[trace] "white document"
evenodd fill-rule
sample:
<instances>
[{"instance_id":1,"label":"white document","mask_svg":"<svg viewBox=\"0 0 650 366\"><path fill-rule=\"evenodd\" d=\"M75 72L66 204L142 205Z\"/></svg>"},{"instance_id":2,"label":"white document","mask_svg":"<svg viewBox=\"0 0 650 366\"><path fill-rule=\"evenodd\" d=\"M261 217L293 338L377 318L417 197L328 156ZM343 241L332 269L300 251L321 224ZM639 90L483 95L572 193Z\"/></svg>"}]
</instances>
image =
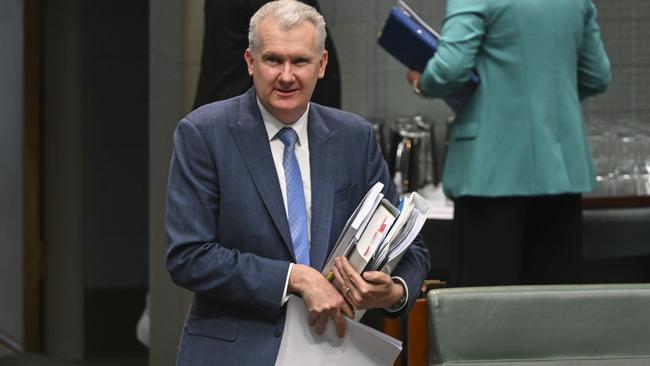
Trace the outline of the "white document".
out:
<instances>
[{"instance_id":1,"label":"white document","mask_svg":"<svg viewBox=\"0 0 650 366\"><path fill-rule=\"evenodd\" d=\"M411 203L413 207L405 225L394 239L394 242L391 243L388 255L388 261L382 270L387 273L391 273L396 267L404 254L416 237L424 225L430 209L428 203L416 192L411 192L412 198Z\"/></svg>"},{"instance_id":2,"label":"white document","mask_svg":"<svg viewBox=\"0 0 650 366\"><path fill-rule=\"evenodd\" d=\"M328 321L325 332L321 335L316 334L315 328L308 325L308 311L302 300L295 296L291 295L287 303L287 316L276 366L304 366L335 365L339 366L378 365L393 365L402 348L402 342L396 339L365 325L346 318L346 334L342 339L337 336L332 320Z\"/></svg>"},{"instance_id":3,"label":"white document","mask_svg":"<svg viewBox=\"0 0 650 366\"><path fill-rule=\"evenodd\" d=\"M352 250L348 257L351 265L358 273L362 273L368 264L375 255L375 253L398 215L399 211L387 200L383 200L381 204L376 209L354 248Z\"/></svg>"},{"instance_id":4,"label":"white document","mask_svg":"<svg viewBox=\"0 0 650 366\"><path fill-rule=\"evenodd\" d=\"M382 182L377 182L366 194L351 216L348 220L337 241L324 266L322 273L331 281L334 277L331 273L335 258L339 256L347 256L351 248L356 244L375 210L380 204L383 197L382 190L384 186Z\"/></svg>"},{"instance_id":5,"label":"white document","mask_svg":"<svg viewBox=\"0 0 650 366\"><path fill-rule=\"evenodd\" d=\"M359 210L358 214L353 220L351 224L352 228L360 228L362 222L367 221L366 218L369 217L378 205L383 195L381 192L383 188L383 183L378 182L369 190L359 206Z\"/></svg>"}]
</instances>

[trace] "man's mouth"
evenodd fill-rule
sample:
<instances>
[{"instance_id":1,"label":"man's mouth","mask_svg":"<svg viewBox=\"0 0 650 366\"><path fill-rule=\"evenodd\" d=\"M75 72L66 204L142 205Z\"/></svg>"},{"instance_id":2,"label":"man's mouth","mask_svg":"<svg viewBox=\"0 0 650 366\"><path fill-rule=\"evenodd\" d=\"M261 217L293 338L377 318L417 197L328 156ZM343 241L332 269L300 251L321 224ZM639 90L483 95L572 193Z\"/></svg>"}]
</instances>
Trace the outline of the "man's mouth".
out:
<instances>
[{"instance_id":1,"label":"man's mouth","mask_svg":"<svg viewBox=\"0 0 650 366\"><path fill-rule=\"evenodd\" d=\"M275 92L281 96L289 96L294 94L298 92L298 89L275 89Z\"/></svg>"}]
</instances>

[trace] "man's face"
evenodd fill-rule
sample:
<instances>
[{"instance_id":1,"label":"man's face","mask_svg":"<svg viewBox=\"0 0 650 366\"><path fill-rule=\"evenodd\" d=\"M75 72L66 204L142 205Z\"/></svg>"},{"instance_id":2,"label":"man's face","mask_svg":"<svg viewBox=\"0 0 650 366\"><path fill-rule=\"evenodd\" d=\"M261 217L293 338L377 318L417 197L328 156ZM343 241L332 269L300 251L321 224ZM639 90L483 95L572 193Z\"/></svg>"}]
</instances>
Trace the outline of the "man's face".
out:
<instances>
[{"instance_id":1,"label":"man's face","mask_svg":"<svg viewBox=\"0 0 650 366\"><path fill-rule=\"evenodd\" d=\"M272 18L266 18L261 21L258 28L260 44L255 55L247 48L245 55L249 73L253 78L255 89L262 104L276 119L285 124L292 124L304 113L313 93L317 80L324 76L328 57L327 52L319 53L316 44L316 29L312 23L307 20L290 30L282 30Z\"/></svg>"}]
</instances>

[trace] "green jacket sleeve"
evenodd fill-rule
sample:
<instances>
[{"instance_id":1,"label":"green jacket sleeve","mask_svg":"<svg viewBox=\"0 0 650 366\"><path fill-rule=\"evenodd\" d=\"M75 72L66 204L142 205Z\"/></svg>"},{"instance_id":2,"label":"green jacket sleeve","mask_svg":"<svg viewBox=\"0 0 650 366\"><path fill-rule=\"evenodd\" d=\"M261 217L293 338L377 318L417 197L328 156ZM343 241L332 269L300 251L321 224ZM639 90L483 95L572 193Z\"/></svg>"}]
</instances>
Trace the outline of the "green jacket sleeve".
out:
<instances>
[{"instance_id":1,"label":"green jacket sleeve","mask_svg":"<svg viewBox=\"0 0 650 366\"><path fill-rule=\"evenodd\" d=\"M579 51L578 72L578 88L579 96L581 100L587 97L604 92L611 80L611 75L610 62L605 51L598 25L596 21L597 11L591 0L586 0L585 30L582 46Z\"/></svg>"},{"instance_id":2,"label":"green jacket sleeve","mask_svg":"<svg viewBox=\"0 0 650 366\"><path fill-rule=\"evenodd\" d=\"M461 87L470 77L471 73L475 66L475 59L481 43L482 38L486 30L485 13L487 5L485 0L448 0L446 14L441 32L439 46L435 55L430 59L424 72L420 83L421 89L426 96L433 97L445 97L451 95Z\"/></svg>"}]
</instances>

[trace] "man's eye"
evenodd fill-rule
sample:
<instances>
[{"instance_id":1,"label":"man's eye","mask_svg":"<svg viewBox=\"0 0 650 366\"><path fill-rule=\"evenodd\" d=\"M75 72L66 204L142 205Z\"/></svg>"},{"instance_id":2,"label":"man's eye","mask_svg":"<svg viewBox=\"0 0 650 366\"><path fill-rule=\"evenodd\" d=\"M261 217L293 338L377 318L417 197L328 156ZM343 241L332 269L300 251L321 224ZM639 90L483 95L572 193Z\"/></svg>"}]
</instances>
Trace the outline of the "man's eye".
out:
<instances>
[{"instance_id":1,"label":"man's eye","mask_svg":"<svg viewBox=\"0 0 650 366\"><path fill-rule=\"evenodd\" d=\"M310 62L306 59L298 59L294 61L294 64L302 66L306 65Z\"/></svg>"},{"instance_id":2,"label":"man's eye","mask_svg":"<svg viewBox=\"0 0 650 366\"><path fill-rule=\"evenodd\" d=\"M272 65L276 65L280 63L280 60L278 58L274 57L266 57L265 60L266 63Z\"/></svg>"}]
</instances>

